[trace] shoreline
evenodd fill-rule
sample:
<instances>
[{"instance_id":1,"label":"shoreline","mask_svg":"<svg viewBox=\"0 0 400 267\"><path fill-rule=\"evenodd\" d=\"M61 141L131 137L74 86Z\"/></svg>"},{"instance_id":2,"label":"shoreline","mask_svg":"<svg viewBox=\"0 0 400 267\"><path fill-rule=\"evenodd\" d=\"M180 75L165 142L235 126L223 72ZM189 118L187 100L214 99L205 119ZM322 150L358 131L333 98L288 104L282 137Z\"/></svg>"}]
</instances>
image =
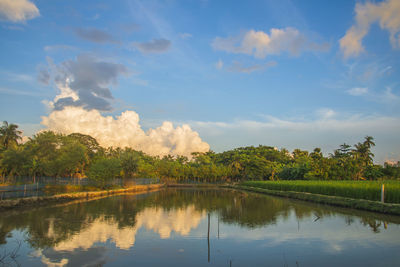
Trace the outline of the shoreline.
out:
<instances>
[{"instance_id":1,"label":"shoreline","mask_svg":"<svg viewBox=\"0 0 400 267\"><path fill-rule=\"evenodd\" d=\"M285 191L281 191L259 188L255 187L235 185L236 186L227 186L230 188L241 190L249 191L259 193L288 198L323 204L334 206L354 209L380 213L394 215L400 215L400 204L383 203L375 201L334 196L325 195L309 193L305 192Z\"/></svg>"},{"instance_id":2,"label":"shoreline","mask_svg":"<svg viewBox=\"0 0 400 267\"><path fill-rule=\"evenodd\" d=\"M57 203L63 202L64 203L76 200L86 199L87 200L105 196L117 195L126 193L135 192L139 192L150 191L154 190L159 189L165 186L164 184L154 184L150 185L138 185L127 188L121 189L108 190L98 191L78 192L72 193L66 193L49 196L35 197L31 197L15 199L6 199L0 201L0 210L8 210L18 208L28 207L35 206L41 206L46 204Z\"/></svg>"},{"instance_id":3,"label":"shoreline","mask_svg":"<svg viewBox=\"0 0 400 267\"><path fill-rule=\"evenodd\" d=\"M49 204L67 204L71 202L91 200L98 198L134 192L147 192L157 190L165 187L170 188L226 188L238 190L242 190L298 200L334 206L354 209L393 215L400 215L400 204L383 203L375 201L317 194L304 192L288 191L281 191L247 186L239 185L217 184L155 184L151 185L138 185L123 189L69 193L58 194L52 196L34 197L0 200L0 211L10 210L20 208L42 206Z\"/></svg>"}]
</instances>

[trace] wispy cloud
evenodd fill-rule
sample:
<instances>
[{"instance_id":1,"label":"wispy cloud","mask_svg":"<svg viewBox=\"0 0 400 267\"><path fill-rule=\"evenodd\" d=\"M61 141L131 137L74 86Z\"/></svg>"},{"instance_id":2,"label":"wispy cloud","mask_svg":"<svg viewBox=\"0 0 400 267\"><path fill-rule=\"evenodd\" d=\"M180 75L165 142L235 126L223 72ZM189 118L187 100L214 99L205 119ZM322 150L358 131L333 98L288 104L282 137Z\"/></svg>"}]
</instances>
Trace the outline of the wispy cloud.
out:
<instances>
[{"instance_id":1,"label":"wispy cloud","mask_svg":"<svg viewBox=\"0 0 400 267\"><path fill-rule=\"evenodd\" d=\"M9 30L22 31L24 30L24 28L20 26L14 25L3 25L2 27L5 29Z\"/></svg>"},{"instance_id":2,"label":"wispy cloud","mask_svg":"<svg viewBox=\"0 0 400 267\"><path fill-rule=\"evenodd\" d=\"M32 82L34 79L31 75L22 73L16 73L8 71L0 71L0 75L4 76L7 80L15 82Z\"/></svg>"},{"instance_id":3,"label":"wispy cloud","mask_svg":"<svg viewBox=\"0 0 400 267\"><path fill-rule=\"evenodd\" d=\"M58 44L60 45L48 45L43 48L45 52L56 52L62 50L77 50L78 48L74 46L68 45Z\"/></svg>"},{"instance_id":4,"label":"wispy cloud","mask_svg":"<svg viewBox=\"0 0 400 267\"><path fill-rule=\"evenodd\" d=\"M179 36L181 39L188 39L193 37L192 34L188 33L180 33Z\"/></svg>"},{"instance_id":5,"label":"wispy cloud","mask_svg":"<svg viewBox=\"0 0 400 267\"><path fill-rule=\"evenodd\" d=\"M94 28L76 28L75 30L75 34L80 38L91 42L98 43L117 43L117 42L113 37L113 36L106 32L105 31Z\"/></svg>"},{"instance_id":6,"label":"wispy cloud","mask_svg":"<svg viewBox=\"0 0 400 267\"><path fill-rule=\"evenodd\" d=\"M232 53L252 55L256 58L264 58L269 55L278 55L283 52L285 52L296 56L304 51L311 50L326 50L330 47L326 44L318 44L308 41L306 37L297 29L288 27L281 29L272 28L269 34L262 31L251 30L241 35L237 36L224 38L220 37L216 37L212 43L212 47L216 50L219 50Z\"/></svg>"},{"instance_id":7,"label":"wispy cloud","mask_svg":"<svg viewBox=\"0 0 400 267\"><path fill-rule=\"evenodd\" d=\"M21 22L23 23L40 15L39 9L37 8L35 4L28 0L0 0L0 20L15 22Z\"/></svg>"},{"instance_id":8,"label":"wispy cloud","mask_svg":"<svg viewBox=\"0 0 400 267\"><path fill-rule=\"evenodd\" d=\"M229 72L230 71L232 72L251 73L257 71L261 71L266 69L267 68L275 66L277 64L275 61L271 61L264 64L256 64L248 66L243 66L243 64L239 62L235 61L232 65L227 68Z\"/></svg>"},{"instance_id":9,"label":"wispy cloud","mask_svg":"<svg viewBox=\"0 0 400 267\"><path fill-rule=\"evenodd\" d=\"M352 88L346 91L349 95L355 96L359 96L364 95L368 93L368 88L358 87L354 87L356 88Z\"/></svg>"},{"instance_id":10,"label":"wispy cloud","mask_svg":"<svg viewBox=\"0 0 400 267\"><path fill-rule=\"evenodd\" d=\"M223 68L224 62L220 59L215 63L215 67L220 70L221 69Z\"/></svg>"},{"instance_id":11,"label":"wispy cloud","mask_svg":"<svg viewBox=\"0 0 400 267\"><path fill-rule=\"evenodd\" d=\"M14 95L29 96L45 96L45 94L40 92L34 91L27 91L15 89L6 88L2 87L0 87L0 94Z\"/></svg>"},{"instance_id":12,"label":"wispy cloud","mask_svg":"<svg viewBox=\"0 0 400 267\"><path fill-rule=\"evenodd\" d=\"M380 97L381 100L386 103L400 103L400 96L393 93L393 91L391 87L387 87L383 94Z\"/></svg>"},{"instance_id":13,"label":"wispy cloud","mask_svg":"<svg viewBox=\"0 0 400 267\"><path fill-rule=\"evenodd\" d=\"M394 93L392 88L391 87L387 87L382 91L383 90L377 91L371 91L366 88L359 87L355 87L350 89L346 91L349 95L360 97L365 97L367 100L387 105L400 104L400 96Z\"/></svg>"},{"instance_id":14,"label":"wispy cloud","mask_svg":"<svg viewBox=\"0 0 400 267\"><path fill-rule=\"evenodd\" d=\"M368 2L364 3L357 3L355 7L355 23L349 28L344 36L339 41L341 49L345 58L353 57L357 56L365 50L362 44L362 41L369 31L372 24L378 22L381 29L389 31L390 35L390 41L393 48L400 48L400 21L399 17L400 11L400 1L396 0L389 0L377 3Z\"/></svg>"},{"instance_id":15,"label":"wispy cloud","mask_svg":"<svg viewBox=\"0 0 400 267\"><path fill-rule=\"evenodd\" d=\"M133 43L134 48L135 47L141 52L146 54L151 53L163 53L168 51L171 45L170 41L166 39L154 39L148 42L137 42Z\"/></svg>"}]
</instances>

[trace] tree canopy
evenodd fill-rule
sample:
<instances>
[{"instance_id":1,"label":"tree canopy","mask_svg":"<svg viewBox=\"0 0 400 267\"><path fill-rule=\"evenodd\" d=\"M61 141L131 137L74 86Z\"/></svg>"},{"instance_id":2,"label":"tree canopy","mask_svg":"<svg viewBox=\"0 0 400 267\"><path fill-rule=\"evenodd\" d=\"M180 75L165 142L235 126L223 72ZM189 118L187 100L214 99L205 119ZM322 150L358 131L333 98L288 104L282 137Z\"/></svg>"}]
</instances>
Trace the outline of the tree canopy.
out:
<instances>
[{"instance_id":1,"label":"tree canopy","mask_svg":"<svg viewBox=\"0 0 400 267\"><path fill-rule=\"evenodd\" d=\"M373 164L374 154L370 151L375 145L373 137L368 136L353 146L343 143L328 156L324 156L320 148L315 148L312 152L296 149L291 153L286 149L260 145L256 147L252 146L242 147L219 153L211 151L204 153L194 153L190 159L182 156L170 156L161 157L146 155L145 153L128 148L101 147L94 137L78 133L66 135L60 134L50 131L39 132L23 144L19 142L21 135L17 125L4 122L1 128L0 175L6 177L28 176L33 178L41 176L64 177L87 177L101 181L105 181L115 178L144 177L158 177L166 181L171 180L175 182L189 181L200 182L229 182L249 180L353 180L388 178L400 178L400 164L385 164L384 166Z\"/></svg>"}]
</instances>

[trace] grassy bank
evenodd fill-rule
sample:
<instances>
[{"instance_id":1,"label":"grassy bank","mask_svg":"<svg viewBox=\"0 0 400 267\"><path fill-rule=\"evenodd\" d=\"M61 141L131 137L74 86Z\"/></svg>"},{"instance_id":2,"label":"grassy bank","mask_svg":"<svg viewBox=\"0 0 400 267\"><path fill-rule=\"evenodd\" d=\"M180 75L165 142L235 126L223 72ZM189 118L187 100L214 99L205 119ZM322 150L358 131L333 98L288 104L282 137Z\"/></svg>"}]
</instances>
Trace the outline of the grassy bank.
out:
<instances>
[{"instance_id":1,"label":"grassy bank","mask_svg":"<svg viewBox=\"0 0 400 267\"><path fill-rule=\"evenodd\" d=\"M120 189L104 190L98 191L78 192L74 192L54 195L52 196L34 197L15 199L9 199L0 201L0 210L17 208L20 207L25 207L41 205L45 205L51 203L64 202L81 199L89 199L104 196L120 194L132 192L136 192L154 190L158 189L164 186L163 184L154 184L150 185L138 185L127 188Z\"/></svg>"},{"instance_id":2,"label":"grassy bank","mask_svg":"<svg viewBox=\"0 0 400 267\"><path fill-rule=\"evenodd\" d=\"M223 187L227 185L225 184L213 184L205 183L193 184L175 183L170 183L166 184L167 187L171 187L188 188L210 188Z\"/></svg>"},{"instance_id":3,"label":"grassy bank","mask_svg":"<svg viewBox=\"0 0 400 267\"><path fill-rule=\"evenodd\" d=\"M241 185L279 191L285 191L304 192L331 196L335 196L356 199L361 199L375 201L381 201L381 188L382 182L385 186L385 203L400 203L400 181L249 181L241 184Z\"/></svg>"},{"instance_id":4,"label":"grassy bank","mask_svg":"<svg viewBox=\"0 0 400 267\"><path fill-rule=\"evenodd\" d=\"M325 195L302 192L287 191L283 191L271 190L262 188L239 185L235 186L232 188L238 189L278 196L285 197L317 203L326 204L341 207L350 208L369 211L382 213L394 215L400 215L400 204L396 204L382 203L380 202L361 199L357 199Z\"/></svg>"},{"instance_id":5,"label":"grassy bank","mask_svg":"<svg viewBox=\"0 0 400 267\"><path fill-rule=\"evenodd\" d=\"M72 193L81 192L102 191L113 190L124 189L124 187L117 185L103 186L83 185L55 185L49 184L44 187L43 190L45 193L55 195L53 194Z\"/></svg>"}]
</instances>

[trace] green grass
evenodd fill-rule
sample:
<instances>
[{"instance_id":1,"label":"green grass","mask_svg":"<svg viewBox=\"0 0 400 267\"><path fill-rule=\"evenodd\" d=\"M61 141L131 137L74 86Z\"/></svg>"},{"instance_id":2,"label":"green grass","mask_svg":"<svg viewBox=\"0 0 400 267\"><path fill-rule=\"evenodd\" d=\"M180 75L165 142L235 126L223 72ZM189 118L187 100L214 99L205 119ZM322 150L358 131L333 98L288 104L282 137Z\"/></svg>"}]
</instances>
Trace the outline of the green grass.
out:
<instances>
[{"instance_id":1,"label":"green grass","mask_svg":"<svg viewBox=\"0 0 400 267\"><path fill-rule=\"evenodd\" d=\"M46 185L43 190L45 192L51 194L71 193L78 192L100 191L106 190L123 189L123 187L117 185L107 186L99 186L79 185Z\"/></svg>"},{"instance_id":2,"label":"green grass","mask_svg":"<svg viewBox=\"0 0 400 267\"><path fill-rule=\"evenodd\" d=\"M271 190L286 191L304 192L324 195L345 197L357 199L363 199L377 201L381 201L381 185L385 184L385 203L400 203L400 181L321 181L298 181L250 181L244 182L240 185L262 188Z\"/></svg>"}]
</instances>

